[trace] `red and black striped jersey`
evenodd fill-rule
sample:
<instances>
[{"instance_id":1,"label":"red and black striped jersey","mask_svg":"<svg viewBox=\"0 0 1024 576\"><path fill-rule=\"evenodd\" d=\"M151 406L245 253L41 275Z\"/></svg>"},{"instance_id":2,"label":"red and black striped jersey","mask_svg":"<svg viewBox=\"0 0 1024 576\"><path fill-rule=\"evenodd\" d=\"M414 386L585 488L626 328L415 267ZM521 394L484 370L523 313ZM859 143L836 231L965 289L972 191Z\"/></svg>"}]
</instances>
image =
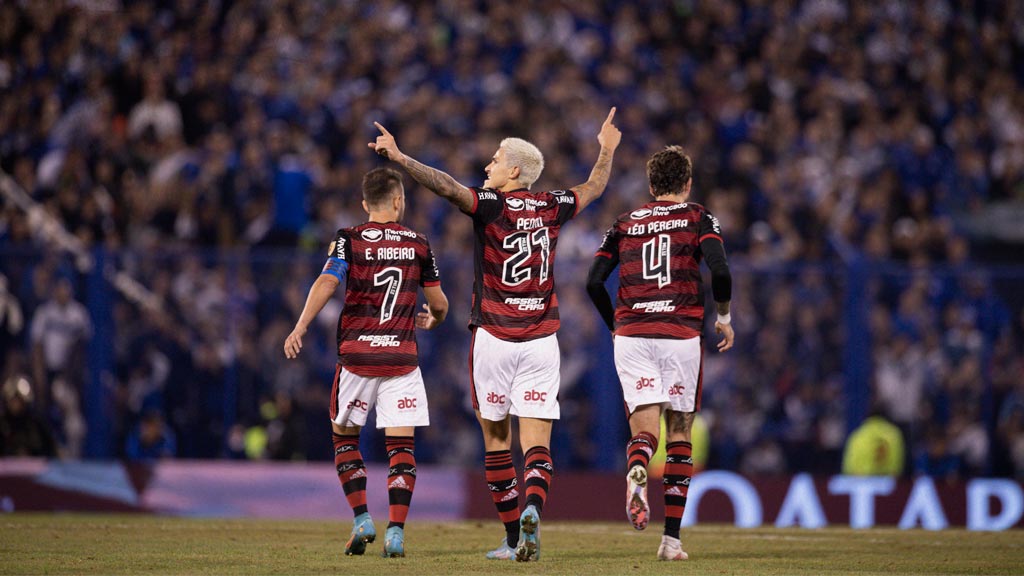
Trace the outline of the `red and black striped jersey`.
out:
<instances>
[{"instance_id":1,"label":"red and black striped jersey","mask_svg":"<svg viewBox=\"0 0 1024 576\"><path fill-rule=\"evenodd\" d=\"M615 319L615 334L648 338L692 338L701 335L704 313L704 298L700 264L702 259L701 242L707 239L721 240L719 221L698 203L678 203L656 200L620 216L606 234L596 256L606 256L619 265L619 285Z\"/></svg>"},{"instance_id":2,"label":"red and black striped jersey","mask_svg":"<svg viewBox=\"0 0 1024 576\"><path fill-rule=\"evenodd\" d=\"M482 327L499 339L518 342L544 337L556 332L560 325L553 270L558 237L561 226L577 214L579 202L576 192L563 190L533 193L525 189L506 192L489 189L473 188L473 205L467 213L473 218L475 235L474 256L474 288L470 327Z\"/></svg>"},{"instance_id":3,"label":"red and black striped jersey","mask_svg":"<svg viewBox=\"0 0 1024 576\"><path fill-rule=\"evenodd\" d=\"M339 230L329 249L329 258L323 273L335 273L339 266L343 272L347 267L347 278L344 307L338 323L337 337L339 361L350 372L364 377L395 376L411 372L418 366L417 345L415 337L415 318L419 286L437 286L440 282L436 262L426 237L397 223L381 223L369 222L359 226Z\"/></svg>"}]
</instances>

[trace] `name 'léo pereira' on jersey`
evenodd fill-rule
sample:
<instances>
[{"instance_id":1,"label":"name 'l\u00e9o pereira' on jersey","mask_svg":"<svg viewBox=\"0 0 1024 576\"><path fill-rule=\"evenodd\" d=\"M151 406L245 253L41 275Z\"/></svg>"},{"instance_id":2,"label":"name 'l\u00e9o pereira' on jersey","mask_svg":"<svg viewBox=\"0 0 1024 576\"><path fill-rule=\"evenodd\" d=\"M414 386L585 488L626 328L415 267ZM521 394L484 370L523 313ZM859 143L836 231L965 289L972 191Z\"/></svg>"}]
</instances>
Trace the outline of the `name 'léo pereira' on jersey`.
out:
<instances>
[{"instance_id":1,"label":"name 'l\u00e9o pereira' on jersey","mask_svg":"<svg viewBox=\"0 0 1024 576\"><path fill-rule=\"evenodd\" d=\"M396 376L409 373L418 366L418 351L415 336L415 317L419 287L436 286L440 281L437 264L426 237L395 222L383 223L369 222L358 226L339 230L330 247L324 272L342 276L347 268L347 278L344 307L338 321L337 338L339 361L346 370L363 377ZM335 273L340 268L343 274Z\"/></svg>"},{"instance_id":2,"label":"name 'l\u00e9o pereira' on jersey","mask_svg":"<svg viewBox=\"0 0 1024 576\"><path fill-rule=\"evenodd\" d=\"M617 335L651 338L693 338L701 335L704 315L704 297L700 266L702 258L701 242L708 239L722 241L719 221L700 204L687 202L679 203L656 200L621 215L607 232L596 255L610 258L619 264L619 285L615 315L615 331Z\"/></svg>"}]
</instances>

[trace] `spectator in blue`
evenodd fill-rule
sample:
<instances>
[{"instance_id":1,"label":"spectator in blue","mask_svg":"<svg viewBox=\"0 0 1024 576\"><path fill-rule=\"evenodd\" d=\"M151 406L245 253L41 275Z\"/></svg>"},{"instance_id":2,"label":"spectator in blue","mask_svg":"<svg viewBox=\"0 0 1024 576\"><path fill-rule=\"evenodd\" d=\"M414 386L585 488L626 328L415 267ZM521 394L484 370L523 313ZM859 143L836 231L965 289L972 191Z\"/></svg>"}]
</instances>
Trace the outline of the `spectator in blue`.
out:
<instances>
[{"instance_id":1,"label":"spectator in blue","mask_svg":"<svg viewBox=\"0 0 1024 576\"><path fill-rule=\"evenodd\" d=\"M315 183L313 171L305 159L292 148L290 129L282 122L274 121L269 126L269 151L276 163L273 175L273 204L272 209L273 219L271 228L263 243L270 246L295 246L300 236L309 223L310 213L311 193Z\"/></svg>"},{"instance_id":2,"label":"spectator in blue","mask_svg":"<svg viewBox=\"0 0 1024 576\"><path fill-rule=\"evenodd\" d=\"M914 470L916 475L925 475L942 480L953 480L958 476L961 464L960 459L950 452L948 439L943 429L937 426L932 426L926 434L923 446L919 449L914 461Z\"/></svg>"},{"instance_id":3,"label":"spectator in blue","mask_svg":"<svg viewBox=\"0 0 1024 576\"><path fill-rule=\"evenodd\" d=\"M176 436L174 432L166 422L162 413L154 408L145 412L127 438L125 451L126 458L131 461L150 461L165 458L174 457L177 451Z\"/></svg>"}]
</instances>

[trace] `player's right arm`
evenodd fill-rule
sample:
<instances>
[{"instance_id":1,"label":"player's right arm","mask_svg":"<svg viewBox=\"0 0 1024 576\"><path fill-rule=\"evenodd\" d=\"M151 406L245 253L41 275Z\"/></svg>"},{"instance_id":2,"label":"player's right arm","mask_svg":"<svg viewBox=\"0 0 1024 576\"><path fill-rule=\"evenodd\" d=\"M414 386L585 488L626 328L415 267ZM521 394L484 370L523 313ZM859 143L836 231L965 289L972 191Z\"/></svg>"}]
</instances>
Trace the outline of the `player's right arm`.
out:
<instances>
[{"instance_id":1,"label":"player's right arm","mask_svg":"<svg viewBox=\"0 0 1024 576\"><path fill-rule=\"evenodd\" d=\"M286 339L284 345L285 356L290 359L296 358L302 347L302 337L306 332L310 323L323 308L334 293L340 282L336 277L325 273L319 276L311 288L301 315L293 330Z\"/></svg>"},{"instance_id":2,"label":"player's right arm","mask_svg":"<svg viewBox=\"0 0 1024 576\"><path fill-rule=\"evenodd\" d=\"M399 149L393 135L378 123L373 124L380 130L381 135L377 137L375 142L367 144L380 155L397 163L405 169L415 180L441 197L447 200L464 212L468 212L472 209L474 199L472 191L458 182L452 177L444 172L425 165L402 153Z\"/></svg>"},{"instance_id":3,"label":"player's right arm","mask_svg":"<svg viewBox=\"0 0 1024 576\"><path fill-rule=\"evenodd\" d=\"M615 232L615 226L608 230L591 266L586 283L586 288L588 295L610 331L614 333L614 308L609 294L606 289L605 284L607 279L619 264L618 244L619 239Z\"/></svg>"},{"instance_id":4,"label":"player's right arm","mask_svg":"<svg viewBox=\"0 0 1024 576\"><path fill-rule=\"evenodd\" d=\"M290 359L296 358L302 347L302 337L306 332L309 325L330 299L346 275L350 258L348 237L344 230L339 230L335 240L330 247L327 260L321 274L314 283L310 290L302 312L293 330L286 339L284 345L285 356Z\"/></svg>"}]
</instances>

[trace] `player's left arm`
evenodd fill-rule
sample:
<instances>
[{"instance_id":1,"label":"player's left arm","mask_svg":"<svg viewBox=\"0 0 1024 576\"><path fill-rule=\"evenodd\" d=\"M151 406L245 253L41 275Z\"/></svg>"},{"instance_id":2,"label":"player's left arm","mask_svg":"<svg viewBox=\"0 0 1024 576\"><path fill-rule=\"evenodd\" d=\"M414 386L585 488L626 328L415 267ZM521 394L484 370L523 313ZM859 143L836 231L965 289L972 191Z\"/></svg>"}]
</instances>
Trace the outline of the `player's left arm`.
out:
<instances>
[{"instance_id":1,"label":"player's left arm","mask_svg":"<svg viewBox=\"0 0 1024 576\"><path fill-rule=\"evenodd\" d=\"M423 329L432 329L443 322L449 310L448 300L440 285L440 276L435 257L428 243L426 247L425 254L421 261L421 284L427 302L423 305L424 311L419 313L416 318L416 327Z\"/></svg>"},{"instance_id":2,"label":"player's left arm","mask_svg":"<svg viewBox=\"0 0 1024 576\"><path fill-rule=\"evenodd\" d=\"M448 300L439 284L432 286L425 286L423 289L427 302L423 305L424 311L418 314L416 320L416 327L428 330L434 328L443 322L448 312L449 306Z\"/></svg>"},{"instance_id":3,"label":"player's left arm","mask_svg":"<svg viewBox=\"0 0 1024 576\"><path fill-rule=\"evenodd\" d=\"M587 181L572 188L577 193L579 205L576 212L584 208L603 194L609 180L614 153L621 140L621 131L612 123L617 108L612 107L602 126L597 138L601 147L598 159Z\"/></svg>"},{"instance_id":4,"label":"player's left arm","mask_svg":"<svg viewBox=\"0 0 1024 576\"><path fill-rule=\"evenodd\" d=\"M721 230L717 219L709 213L705 212L701 218L699 234L699 239L701 250L712 276L712 292L716 305L717 319L715 323L716 332L724 337L718 344L718 351L723 352L733 347L734 339L734 333L731 323L730 311L732 283L730 270L721 236Z\"/></svg>"}]
</instances>

